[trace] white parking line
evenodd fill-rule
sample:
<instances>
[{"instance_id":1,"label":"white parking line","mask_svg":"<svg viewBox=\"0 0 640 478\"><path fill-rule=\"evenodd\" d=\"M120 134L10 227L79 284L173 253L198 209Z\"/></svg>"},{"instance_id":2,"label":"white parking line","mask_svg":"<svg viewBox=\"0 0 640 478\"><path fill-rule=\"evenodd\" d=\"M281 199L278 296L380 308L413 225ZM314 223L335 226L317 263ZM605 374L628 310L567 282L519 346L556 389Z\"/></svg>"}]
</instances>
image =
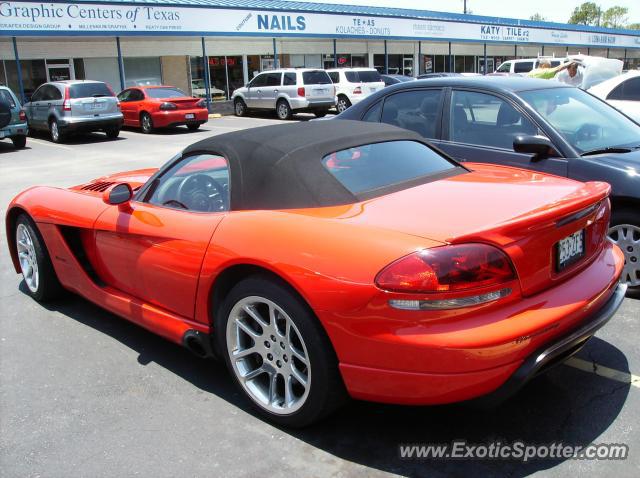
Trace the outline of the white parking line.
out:
<instances>
[{"instance_id":1,"label":"white parking line","mask_svg":"<svg viewBox=\"0 0 640 478\"><path fill-rule=\"evenodd\" d=\"M27 143L31 142L35 142L34 143L46 146L56 147L57 148L69 150L73 150L73 148L66 146L65 146L50 142L38 140L33 138L29 138Z\"/></svg>"},{"instance_id":2,"label":"white parking line","mask_svg":"<svg viewBox=\"0 0 640 478\"><path fill-rule=\"evenodd\" d=\"M565 363L565 365L587 372L596 374L596 375L620 382L629 384L640 389L640 376L620 371L589 361L574 357L570 357Z\"/></svg>"}]
</instances>

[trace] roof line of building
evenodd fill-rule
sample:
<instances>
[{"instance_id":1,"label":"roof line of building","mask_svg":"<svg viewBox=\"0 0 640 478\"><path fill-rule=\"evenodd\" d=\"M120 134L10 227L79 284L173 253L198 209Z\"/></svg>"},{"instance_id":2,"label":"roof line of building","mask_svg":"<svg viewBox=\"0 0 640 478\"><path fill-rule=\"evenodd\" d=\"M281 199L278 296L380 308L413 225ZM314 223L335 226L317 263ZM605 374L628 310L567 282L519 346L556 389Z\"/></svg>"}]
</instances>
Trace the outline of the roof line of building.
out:
<instances>
[{"instance_id":1,"label":"roof line of building","mask_svg":"<svg viewBox=\"0 0 640 478\"><path fill-rule=\"evenodd\" d=\"M174 6L200 8L224 8L248 10L258 10L340 14L363 15L389 17L462 22L535 28L542 28L562 30L620 34L634 36L640 36L640 30L619 29L607 28L594 26L535 21L529 20L443 12L386 7L361 6L344 4L329 4L275 0L69 0L69 3L83 3L137 5Z\"/></svg>"}]
</instances>

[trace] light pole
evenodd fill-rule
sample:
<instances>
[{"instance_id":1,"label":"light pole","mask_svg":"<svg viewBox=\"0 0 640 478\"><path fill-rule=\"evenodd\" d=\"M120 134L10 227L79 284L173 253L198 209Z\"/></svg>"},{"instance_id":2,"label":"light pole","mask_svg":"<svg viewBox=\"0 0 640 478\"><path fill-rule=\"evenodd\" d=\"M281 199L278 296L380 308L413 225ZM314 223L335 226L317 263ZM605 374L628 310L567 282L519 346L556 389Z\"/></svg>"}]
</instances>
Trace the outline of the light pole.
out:
<instances>
[{"instance_id":1,"label":"light pole","mask_svg":"<svg viewBox=\"0 0 640 478\"><path fill-rule=\"evenodd\" d=\"M467 0L463 0L464 7L463 8L463 13L466 14L467 14Z\"/></svg>"}]
</instances>

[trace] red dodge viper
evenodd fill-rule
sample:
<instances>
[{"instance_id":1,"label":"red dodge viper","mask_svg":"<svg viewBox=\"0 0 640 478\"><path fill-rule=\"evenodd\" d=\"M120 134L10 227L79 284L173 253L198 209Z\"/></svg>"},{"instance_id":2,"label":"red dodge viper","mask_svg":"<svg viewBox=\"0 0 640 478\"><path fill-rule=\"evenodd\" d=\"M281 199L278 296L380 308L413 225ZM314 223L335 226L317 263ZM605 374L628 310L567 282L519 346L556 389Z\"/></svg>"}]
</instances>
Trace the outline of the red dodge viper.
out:
<instances>
[{"instance_id":1,"label":"red dodge viper","mask_svg":"<svg viewBox=\"0 0 640 478\"><path fill-rule=\"evenodd\" d=\"M70 188L34 187L18 195L9 206L5 224L14 269L23 275L29 294L39 301L51 300L67 289L202 356L221 356L243 393L265 415L280 425L305 426L333 411L346 397L399 404L436 404L479 399L493 401L511 395L528 380L576 352L615 313L624 297L625 285L617 283L625 262L620 249L606 239L610 213L607 183L585 183L523 170L486 164L458 164L413 133L388 125L346 121L330 121L271 126L214 136L190 146L158 170L141 170L108 176Z\"/></svg>"}]
</instances>

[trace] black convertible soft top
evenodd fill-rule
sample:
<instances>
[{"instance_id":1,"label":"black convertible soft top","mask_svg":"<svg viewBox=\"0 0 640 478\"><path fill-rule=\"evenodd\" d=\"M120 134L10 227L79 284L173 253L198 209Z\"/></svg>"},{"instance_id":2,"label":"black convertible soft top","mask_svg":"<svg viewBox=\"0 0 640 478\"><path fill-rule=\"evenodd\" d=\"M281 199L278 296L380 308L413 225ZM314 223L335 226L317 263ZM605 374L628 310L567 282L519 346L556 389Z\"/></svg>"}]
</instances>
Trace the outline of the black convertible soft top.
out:
<instances>
[{"instance_id":1,"label":"black convertible soft top","mask_svg":"<svg viewBox=\"0 0 640 478\"><path fill-rule=\"evenodd\" d=\"M189 146L183 153L188 154L199 152L223 155L228 160L230 171L230 210L303 208L340 205L354 203L364 199L349 192L322 164L322 158L334 152L367 144L398 140L409 140L427 144L418 134L386 124L351 121L324 120L277 125L249 129L213 136ZM393 185L383 190L376 190L376 196L415 185L415 180L409 185ZM426 182L434 178L426 178L417 182ZM464 168L456 168L460 173Z\"/></svg>"}]
</instances>

